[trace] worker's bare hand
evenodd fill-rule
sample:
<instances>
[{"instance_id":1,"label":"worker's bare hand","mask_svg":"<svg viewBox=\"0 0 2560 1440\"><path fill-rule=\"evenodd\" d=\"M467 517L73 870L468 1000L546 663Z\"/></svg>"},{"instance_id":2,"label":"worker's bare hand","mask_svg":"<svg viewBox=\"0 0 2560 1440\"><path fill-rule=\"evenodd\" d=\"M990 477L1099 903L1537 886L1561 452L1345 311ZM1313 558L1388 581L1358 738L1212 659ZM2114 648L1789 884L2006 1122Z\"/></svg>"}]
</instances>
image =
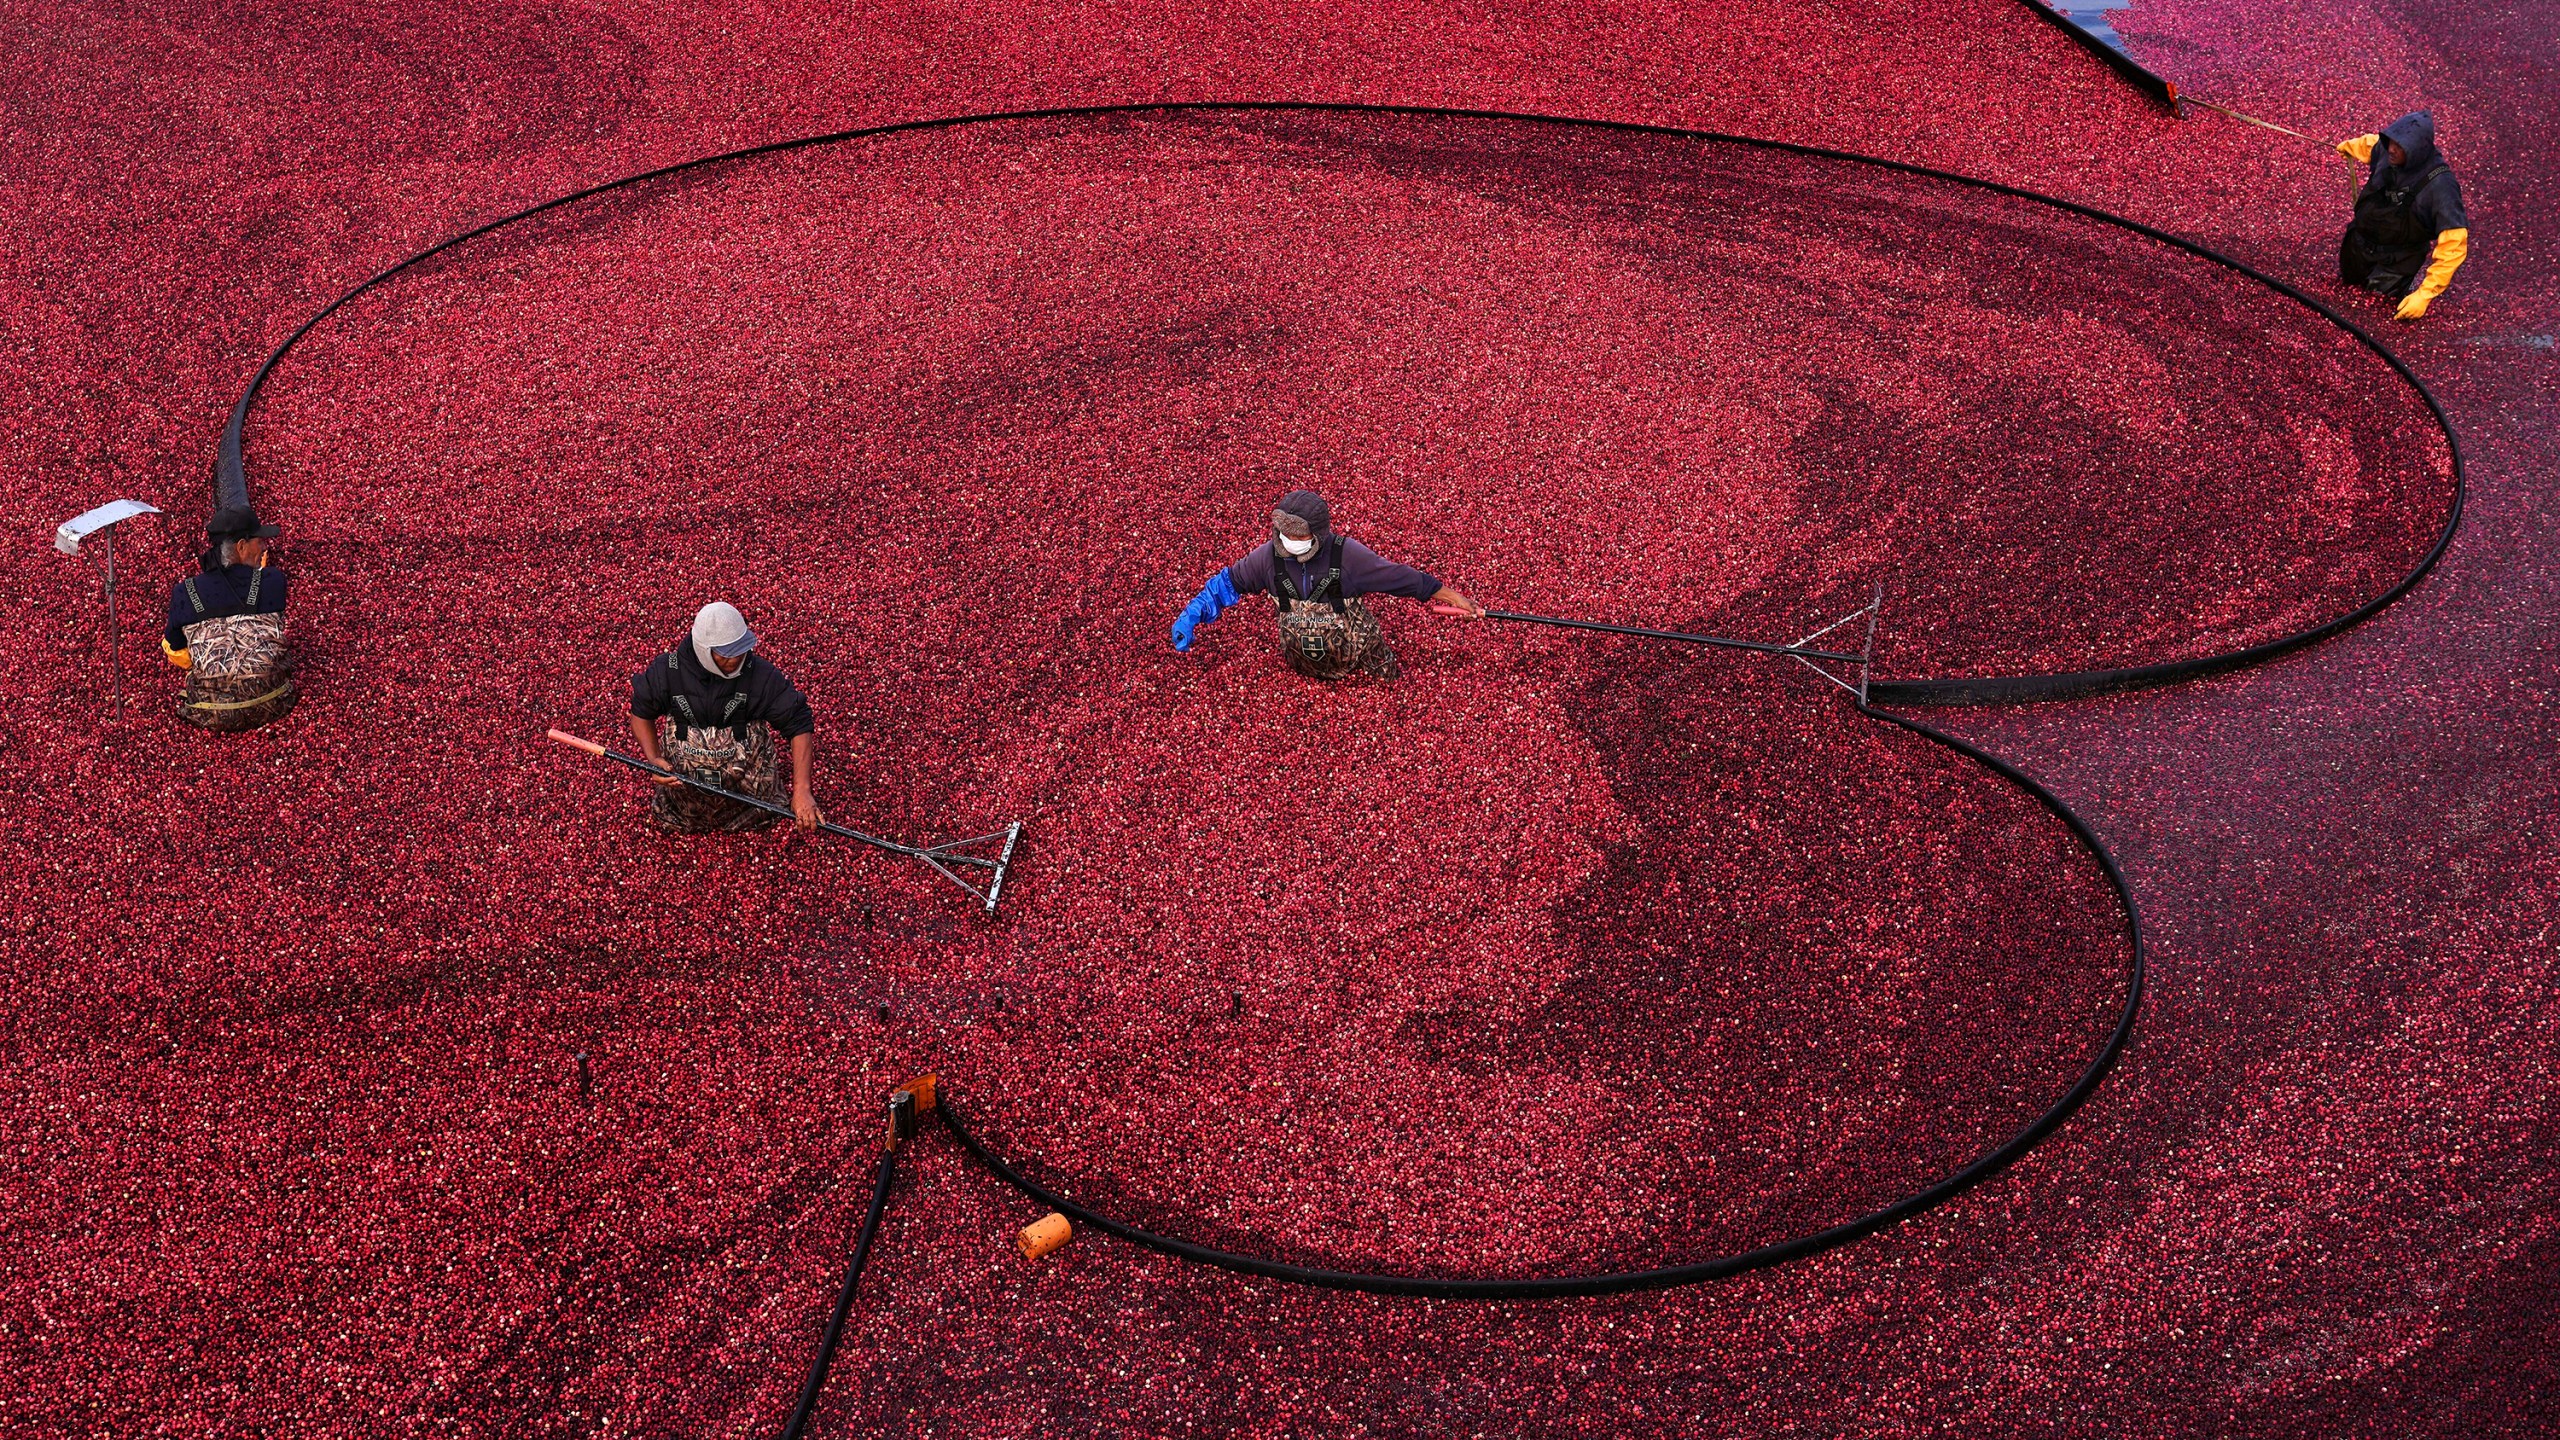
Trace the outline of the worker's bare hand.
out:
<instances>
[{"instance_id":1,"label":"worker's bare hand","mask_svg":"<svg viewBox=\"0 0 2560 1440\"><path fill-rule=\"evenodd\" d=\"M678 786L684 783L679 776L672 774L658 774L650 777L654 783L663 786ZM657 762L663 767L663 762Z\"/></svg>"},{"instance_id":2,"label":"worker's bare hand","mask_svg":"<svg viewBox=\"0 0 2560 1440\"><path fill-rule=\"evenodd\" d=\"M1484 619L1486 614L1485 608L1463 593L1448 586L1444 586L1427 601L1432 609L1440 613L1472 619Z\"/></svg>"},{"instance_id":3,"label":"worker's bare hand","mask_svg":"<svg viewBox=\"0 0 2560 1440\"><path fill-rule=\"evenodd\" d=\"M792 806L795 823L800 830L814 831L823 821L823 814L811 795L804 790L794 792Z\"/></svg>"}]
</instances>

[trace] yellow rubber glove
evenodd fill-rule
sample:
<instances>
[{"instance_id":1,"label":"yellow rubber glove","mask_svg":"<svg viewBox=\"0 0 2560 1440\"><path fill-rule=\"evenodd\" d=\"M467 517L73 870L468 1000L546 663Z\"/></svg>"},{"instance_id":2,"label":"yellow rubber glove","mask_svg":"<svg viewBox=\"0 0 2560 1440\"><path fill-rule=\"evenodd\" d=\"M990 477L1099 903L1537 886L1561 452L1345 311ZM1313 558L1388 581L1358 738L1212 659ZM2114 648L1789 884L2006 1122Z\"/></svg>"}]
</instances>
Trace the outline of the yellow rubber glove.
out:
<instances>
[{"instance_id":1,"label":"yellow rubber glove","mask_svg":"<svg viewBox=\"0 0 2560 1440\"><path fill-rule=\"evenodd\" d=\"M2412 321L2425 317L2431 302L2445 292L2454 274L2467 258L2467 229L2449 229L2438 234L2433 246L2429 265L2419 284L2402 301L2396 312L2396 318L2403 321Z\"/></svg>"},{"instance_id":2,"label":"yellow rubber glove","mask_svg":"<svg viewBox=\"0 0 2560 1440\"><path fill-rule=\"evenodd\" d=\"M2381 138L2378 133L2369 133L2341 141L2334 147L2337 151L2360 163L2369 163Z\"/></svg>"},{"instance_id":3,"label":"yellow rubber glove","mask_svg":"<svg viewBox=\"0 0 2560 1440\"><path fill-rule=\"evenodd\" d=\"M161 647L165 657L170 664L182 670L191 669L192 661L190 649L172 649L163 636L161 643Z\"/></svg>"}]
</instances>

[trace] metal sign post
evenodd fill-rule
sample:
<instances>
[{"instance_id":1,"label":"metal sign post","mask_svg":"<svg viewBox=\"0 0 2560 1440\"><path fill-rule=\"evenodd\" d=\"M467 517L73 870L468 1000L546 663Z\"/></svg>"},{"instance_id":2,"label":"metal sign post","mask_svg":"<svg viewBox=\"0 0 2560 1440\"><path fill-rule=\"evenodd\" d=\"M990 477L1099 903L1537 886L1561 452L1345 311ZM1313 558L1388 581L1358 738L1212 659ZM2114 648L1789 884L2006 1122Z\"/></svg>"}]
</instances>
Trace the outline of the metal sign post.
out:
<instances>
[{"instance_id":1,"label":"metal sign post","mask_svg":"<svg viewBox=\"0 0 2560 1440\"><path fill-rule=\"evenodd\" d=\"M83 513L57 527L55 548L66 555L82 555L82 542L93 534L98 535L103 574L107 624L106 657L111 676L115 718L120 721L122 712L120 647L113 531L115 524L139 515L161 513L157 508L135 500L119 500Z\"/></svg>"}]
</instances>

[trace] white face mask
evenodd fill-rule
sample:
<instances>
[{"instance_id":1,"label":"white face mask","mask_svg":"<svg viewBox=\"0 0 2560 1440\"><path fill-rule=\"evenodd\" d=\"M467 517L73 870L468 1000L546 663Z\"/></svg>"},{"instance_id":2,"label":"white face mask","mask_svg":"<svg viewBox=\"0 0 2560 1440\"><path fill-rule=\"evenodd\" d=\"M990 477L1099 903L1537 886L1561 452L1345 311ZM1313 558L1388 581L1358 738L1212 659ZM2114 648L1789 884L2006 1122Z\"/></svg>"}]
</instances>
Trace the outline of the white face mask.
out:
<instances>
[{"instance_id":1,"label":"white face mask","mask_svg":"<svg viewBox=\"0 0 2560 1440\"><path fill-rule=\"evenodd\" d=\"M1295 539L1284 535L1276 536L1276 543L1282 552L1295 559L1303 559L1313 554L1318 546L1313 536L1302 539Z\"/></svg>"}]
</instances>

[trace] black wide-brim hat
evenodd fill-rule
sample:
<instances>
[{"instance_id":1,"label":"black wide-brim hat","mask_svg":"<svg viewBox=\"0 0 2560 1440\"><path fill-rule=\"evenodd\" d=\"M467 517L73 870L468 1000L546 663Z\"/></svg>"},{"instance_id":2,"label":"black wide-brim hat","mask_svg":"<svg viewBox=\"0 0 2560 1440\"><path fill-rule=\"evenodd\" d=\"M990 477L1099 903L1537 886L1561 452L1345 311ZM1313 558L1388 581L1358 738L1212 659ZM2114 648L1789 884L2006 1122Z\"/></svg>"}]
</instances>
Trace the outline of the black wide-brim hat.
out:
<instances>
[{"instance_id":1,"label":"black wide-brim hat","mask_svg":"<svg viewBox=\"0 0 2560 1440\"><path fill-rule=\"evenodd\" d=\"M207 525L208 538L218 541L233 541L252 538L273 538L281 534L280 527L262 522L252 508L242 506L231 506L217 510Z\"/></svg>"}]
</instances>

